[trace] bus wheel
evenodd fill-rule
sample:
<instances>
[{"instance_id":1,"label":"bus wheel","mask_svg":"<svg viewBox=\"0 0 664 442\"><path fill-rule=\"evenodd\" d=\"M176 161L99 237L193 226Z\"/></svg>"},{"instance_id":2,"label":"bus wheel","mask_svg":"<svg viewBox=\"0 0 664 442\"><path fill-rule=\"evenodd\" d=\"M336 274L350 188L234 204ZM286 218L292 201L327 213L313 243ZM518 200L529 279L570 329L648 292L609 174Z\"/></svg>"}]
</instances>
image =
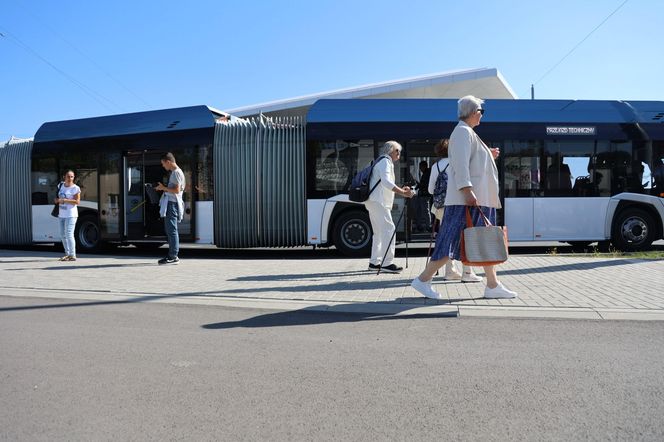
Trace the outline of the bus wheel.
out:
<instances>
[{"instance_id":1,"label":"bus wheel","mask_svg":"<svg viewBox=\"0 0 664 442\"><path fill-rule=\"evenodd\" d=\"M641 250L650 246L654 240L656 226L653 217L641 209L631 208L620 213L614 221L612 235L612 243L618 250L629 251Z\"/></svg>"},{"instance_id":2,"label":"bus wheel","mask_svg":"<svg viewBox=\"0 0 664 442\"><path fill-rule=\"evenodd\" d=\"M86 216L79 218L75 230L75 238L77 245L77 249L83 252L93 252L99 250L101 245L101 240L100 229L95 217L89 216Z\"/></svg>"},{"instance_id":3,"label":"bus wheel","mask_svg":"<svg viewBox=\"0 0 664 442\"><path fill-rule=\"evenodd\" d=\"M367 212L354 210L342 214L337 220L334 226L333 237L334 243L336 247L343 255L347 256L356 257L369 256L371 249L372 230Z\"/></svg>"}]
</instances>

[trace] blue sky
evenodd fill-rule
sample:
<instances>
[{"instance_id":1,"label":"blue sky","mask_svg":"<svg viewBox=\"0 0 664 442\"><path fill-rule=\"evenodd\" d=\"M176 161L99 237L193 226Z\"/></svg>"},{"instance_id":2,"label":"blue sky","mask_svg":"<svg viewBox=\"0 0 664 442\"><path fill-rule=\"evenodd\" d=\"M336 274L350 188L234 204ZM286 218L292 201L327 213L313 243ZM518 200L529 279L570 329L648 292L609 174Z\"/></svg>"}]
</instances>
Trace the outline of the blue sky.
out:
<instances>
[{"instance_id":1,"label":"blue sky","mask_svg":"<svg viewBox=\"0 0 664 442\"><path fill-rule=\"evenodd\" d=\"M664 100L662 43L659 37L664 16L661 0L629 0L545 78L541 78L625 0L559 0L552 2L511 0L443 1L342 0L298 1L190 1L116 0L108 2L80 1L4 1L0 3L0 28L1 86L0 141L13 136L31 137L43 122L199 104L225 109L308 94L452 70L486 67L497 68L520 98L529 98L531 82L539 98Z\"/></svg>"}]
</instances>

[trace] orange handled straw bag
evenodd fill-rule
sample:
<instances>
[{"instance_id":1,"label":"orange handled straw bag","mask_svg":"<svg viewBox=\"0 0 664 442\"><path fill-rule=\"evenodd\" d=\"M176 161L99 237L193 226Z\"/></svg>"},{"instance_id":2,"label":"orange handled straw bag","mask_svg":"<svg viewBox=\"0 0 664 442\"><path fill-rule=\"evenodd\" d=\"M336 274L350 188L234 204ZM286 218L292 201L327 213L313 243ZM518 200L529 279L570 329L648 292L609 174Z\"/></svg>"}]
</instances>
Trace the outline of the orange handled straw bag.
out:
<instances>
[{"instance_id":1,"label":"orange handled straw bag","mask_svg":"<svg viewBox=\"0 0 664 442\"><path fill-rule=\"evenodd\" d=\"M476 206L484 221L485 226L474 226L472 220L470 213L470 206L466 206L466 228L463 230L461 240L461 260L465 265L476 266L486 266L499 264L505 262L508 258L508 250L507 227L493 226L478 206Z\"/></svg>"}]
</instances>

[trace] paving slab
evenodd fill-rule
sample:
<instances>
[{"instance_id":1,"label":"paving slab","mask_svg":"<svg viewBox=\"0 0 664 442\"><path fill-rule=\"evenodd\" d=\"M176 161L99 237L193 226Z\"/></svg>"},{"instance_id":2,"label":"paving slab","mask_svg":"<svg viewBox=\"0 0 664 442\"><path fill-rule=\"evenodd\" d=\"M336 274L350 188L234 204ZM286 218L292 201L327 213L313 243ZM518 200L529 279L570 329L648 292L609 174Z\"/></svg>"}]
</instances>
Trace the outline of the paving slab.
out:
<instances>
[{"instance_id":1,"label":"paving slab","mask_svg":"<svg viewBox=\"0 0 664 442\"><path fill-rule=\"evenodd\" d=\"M281 310L311 310L350 313L366 313L391 315L422 314L454 315L461 317L512 317L638 320L664 320L664 260L644 260L578 255L570 256L548 255L512 255L507 263L498 267L499 278L508 287L518 292L520 297L512 300L483 299L484 284L453 282L434 277L434 286L443 296L442 300L427 299L412 290L409 284L426 266L426 257L409 257L408 266L401 274L367 272L365 259L332 258L328 256L299 258L287 253L272 259L184 258L179 265L159 266L154 258L135 255L82 255L78 261L64 263L57 260L58 254L46 251L0 250L0 295L46 297L95 301L187 303ZM483 270L479 267L476 272L483 277Z\"/></svg>"}]
</instances>

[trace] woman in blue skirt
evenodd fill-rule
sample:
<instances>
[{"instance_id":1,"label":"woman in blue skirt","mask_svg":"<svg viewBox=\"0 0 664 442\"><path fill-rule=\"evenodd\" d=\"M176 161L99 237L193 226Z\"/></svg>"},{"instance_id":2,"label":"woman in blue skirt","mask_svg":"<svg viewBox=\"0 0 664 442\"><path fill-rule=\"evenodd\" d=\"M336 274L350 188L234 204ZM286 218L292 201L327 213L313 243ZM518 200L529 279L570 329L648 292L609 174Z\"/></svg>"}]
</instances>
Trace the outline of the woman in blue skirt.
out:
<instances>
[{"instance_id":1,"label":"woman in blue skirt","mask_svg":"<svg viewBox=\"0 0 664 442\"><path fill-rule=\"evenodd\" d=\"M411 286L425 296L434 299L441 299L441 295L432 288L431 281L436 272L451 259L461 260L460 246L461 234L466 225L466 207L470 206L473 223L482 225L480 209L493 225L496 221L496 209L501 207L499 197L498 171L494 159L500 154L498 149L489 149L473 130L479 124L484 113L483 100L469 95L458 100L458 114L459 122L450 136L449 149L448 187L445 202L445 209L430 262L422 273L412 281ZM498 280L494 266L484 266L487 282L484 294L485 298L515 298L517 294L503 286Z\"/></svg>"}]
</instances>

